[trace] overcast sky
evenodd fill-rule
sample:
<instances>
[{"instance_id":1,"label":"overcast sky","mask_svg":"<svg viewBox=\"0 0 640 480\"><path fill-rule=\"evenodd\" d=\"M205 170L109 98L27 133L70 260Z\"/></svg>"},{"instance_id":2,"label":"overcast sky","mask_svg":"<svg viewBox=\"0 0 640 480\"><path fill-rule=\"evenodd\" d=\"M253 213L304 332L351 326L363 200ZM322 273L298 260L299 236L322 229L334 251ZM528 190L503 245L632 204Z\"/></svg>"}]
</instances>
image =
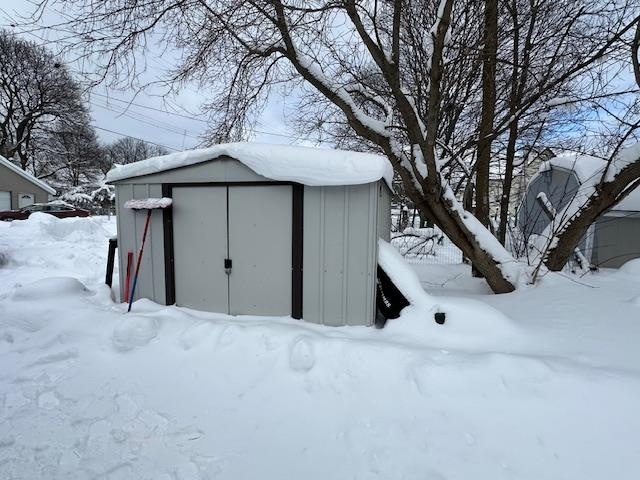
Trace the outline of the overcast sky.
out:
<instances>
[{"instance_id":1,"label":"overcast sky","mask_svg":"<svg viewBox=\"0 0 640 480\"><path fill-rule=\"evenodd\" d=\"M171 150L180 150L197 146L202 141L199 137L207 128L205 117L199 115L199 104L205 96L194 87L187 87L179 95L163 99L158 92L115 91L103 87L94 88L87 98L97 132L102 140L106 142L119 138L125 135L143 139L166 147ZM284 122L282 99L274 98L270 103L259 121L253 141L279 144L306 143L296 137L295 133L289 130ZM27 0L2 0L0 7L0 26L15 32L21 32L21 27L12 27L20 15L29 15L35 7ZM54 54L57 49L56 32L43 29L19 34L24 38L47 46ZM165 58L149 58L150 77L157 76L171 63ZM47 12L41 23L45 25L54 22L56 18L54 12ZM67 64L72 71L78 69L77 65Z\"/></svg>"}]
</instances>

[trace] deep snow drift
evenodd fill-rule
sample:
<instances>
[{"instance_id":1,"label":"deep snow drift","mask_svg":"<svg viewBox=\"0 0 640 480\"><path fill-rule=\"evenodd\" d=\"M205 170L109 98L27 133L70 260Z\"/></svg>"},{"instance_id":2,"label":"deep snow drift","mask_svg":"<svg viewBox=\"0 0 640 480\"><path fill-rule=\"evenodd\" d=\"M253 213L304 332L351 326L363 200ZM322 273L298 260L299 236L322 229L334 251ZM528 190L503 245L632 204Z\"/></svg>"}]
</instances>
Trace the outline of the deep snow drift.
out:
<instances>
[{"instance_id":1,"label":"deep snow drift","mask_svg":"<svg viewBox=\"0 0 640 480\"><path fill-rule=\"evenodd\" d=\"M143 300L135 303L131 314L113 300L103 284L108 237L113 234L114 222L101 218L63 219L38 214L25 221L0 224L0 479L251 479L255 478L356 479L637 479L640 474L640 415L636 414L640 388L640 267L635 264L580 279L549 275L539 285L508 295L494 296L462 266L416 265L419 280L431 295L428 305L409 307L383 330L359 327L321 327L285 318L231 317L162 306ZM435 308L447 312L447 322L441 326L432 321Z\"/></svg>"}]
</instances>

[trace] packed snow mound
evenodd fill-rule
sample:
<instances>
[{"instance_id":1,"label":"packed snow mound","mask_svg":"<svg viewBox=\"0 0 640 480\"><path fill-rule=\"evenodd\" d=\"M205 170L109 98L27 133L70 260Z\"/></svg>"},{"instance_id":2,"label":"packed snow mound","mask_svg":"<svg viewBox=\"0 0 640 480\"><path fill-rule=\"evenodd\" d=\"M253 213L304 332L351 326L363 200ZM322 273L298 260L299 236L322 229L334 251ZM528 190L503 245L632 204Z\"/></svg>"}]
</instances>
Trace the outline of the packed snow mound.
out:
<instances>
[{"instance_id":1,"label":"packed snow mound","mask_svg":"<svg viewBox=\"0 0 640 480\"><path fill-rule=\"evenodd\" d=\"M14 221L9 224L9 227L13 230L21 231L26 230L34 230L34 233L41 229L47 228L47 226L59 220L58 218L52 215L41 212L33 212L26 220Z\"/></svg>"},{"instance_id":2,"label":"packed snow mound","mask_svg":"<svg viewBox=\"0 0 640 480\"><path fill-rule=\"evenodd\" d=\"M49 214L41 212L35 212L26 219L21 221L15 221L10 223L10 228L26 233L31 230L34 235L45 235L57 240L64 239L82 239L99 234L108 235L101 223L90 217L86 218L79 217L59 218Z\"/></svg>"},{"instance_id":3,"label":"packed snow mound","mask_svg":"<svg viewBox=\"0 0 640 480\"><path fill-rule=\"evenodd\" d=\"M394 247L380 238L379 243L379 264L410 303L401 313L400 318L388 321L385 327L393 335L419 336L436 348L476 349L481 348L490 350L504 346L504 342L511 342L519 340L521 334L510 319L496 309L482 302L473 299L437 297L427 294L423 289L417 274ZM435 322L434 315L437 311L445 314L445 323L441 325Z\"/></svg>"},{"instance_id":4,"label":"packed snow mound","mask_svg":"<svg viewBox=\"0 0 640 480\"><path fill-rule=\"evenodd\" d=\"M128 178L142 176L213 160L224 155L236 159L258 174L270 179L280 181L290 181L312 186L352 185L369 183L384 179L392 190L393 170L387 158L379 155L367 153L286 145L278 145L242 142L217 145L209 148L192 150L174 153L124 165L117 165L107 173L106 182L114 182Z\"/></svg>"},{"instance_id":5,"label":"packed snow mound","mask_svg":"<svg viewBox=\"0 0 640 480\"><path fill-rule=\"evenodd\" d=\"M625 263L619 268L619 272L630 275L640 276L640 258L630 260Z\"/></svg>"},{"instance_id":6,"label":"packed snow mound","mask_svg":"<svg viewBox=\"0 0 640 480\"><path fill-rule=\"evenodd\" d=\"M62 299L73 296L89 295L91 292L80 281L75 278L69 277L52 277L39 280L23 286L18 287L13 295L14 300L29 301L38 301L44 299Z\"/></svg>"},{"instance_id":7,"label":"packed snow mound","mask_svg":"<svg viewBox=\"0 0 640 480\"><path fill-rule=\"evenodd\" d=\"M378 244L378 262L380 266L408 301L411 304L421 308L432 309L436 304L434 298L427 294L421 286L419 278L415 272L394 247L383 239L379 239Z\"/></svg>"},{"instance_id":8,"label":"packed snow mound","mask_svg":"<svg viewBox=\"0 0 640 480\"><path fill-rule=\"evenodd\" d=\"M454 297L437 297L438 302L429 310L412 305L403 310L399 318L388 322L385 327L391 338L398 336L404 341L420 338L421 343L425 342L433 348L470 351L482 351L507 350L523 342L524 336L520 329L511 320L498 310L478 300ZM445 320L443 324L438 324L435 320L434 315L437 311L445 314Z\"/></svg>"},{"instance_id":9,"label":"packed snow mound","mask_svg":"<svg viewBox=\"0 0 640 480\"><path fill-rule=\"evenodd\" d=\"M119 351L128 351L148 344L151 340L157 336L158 332L158 322L153 318L134 315L127 315L115 326L112 338L114 347Z\"/></svg>"}]
</instances>

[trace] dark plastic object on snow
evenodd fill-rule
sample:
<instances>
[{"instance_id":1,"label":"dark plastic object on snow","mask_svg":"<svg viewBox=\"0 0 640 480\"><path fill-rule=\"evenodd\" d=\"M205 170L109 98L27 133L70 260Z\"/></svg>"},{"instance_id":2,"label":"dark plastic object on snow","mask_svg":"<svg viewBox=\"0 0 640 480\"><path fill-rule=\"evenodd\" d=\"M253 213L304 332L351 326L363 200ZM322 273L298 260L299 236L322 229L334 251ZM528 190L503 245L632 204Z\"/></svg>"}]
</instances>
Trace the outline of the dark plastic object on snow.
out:
<instances>
[{"instance_id":1,"label":"dark plastic object on snow","mask_svg":"<svg viewBox=\"0 0 640 480\"><path fill-rule=\"evenodd\" d=\"M375 324L376 328L383 328L388 320L398 318L402 309L409 305L409 302L396 286L379 264L377 268L376 303L376 315Z\"/></svg>"}]
</instances>

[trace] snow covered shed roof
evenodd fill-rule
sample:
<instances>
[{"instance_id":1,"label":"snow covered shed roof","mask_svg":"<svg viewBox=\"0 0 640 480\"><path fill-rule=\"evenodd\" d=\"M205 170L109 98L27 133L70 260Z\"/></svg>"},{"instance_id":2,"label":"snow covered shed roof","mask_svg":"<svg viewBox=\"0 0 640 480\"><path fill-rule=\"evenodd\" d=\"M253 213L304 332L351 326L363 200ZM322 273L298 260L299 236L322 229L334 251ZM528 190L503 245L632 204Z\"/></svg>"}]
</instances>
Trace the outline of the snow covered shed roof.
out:
<instances>
[{"instance_id":1,"label":"snow covered shed roof","mask_svg":"<svg viewBox=\"0 0 640 480\"><path fill-rule=\"evenodd\" d=\"M607 160L589 155L571 154L565 154L554 157L549 160L542 163L538 173L549 171L553 168L560 168L575 174L577 179L580 184L590 183L599 180L607 164ZM637 188L610 210L614 211L640 211L640 188Z\"/></svg>"},{"instance_id":2,"label":"snow covered shed roof","mask_svg":"<svg viewBox=\"0 0 640 480\"><path fill-rule=\"evenodd\" d=\"M338 150L313 148L296 146L253 143L230 143L217 145L209 148L185 151L157 157L125 165L117 165L108 172L106 181L111 183L134 177L142 176L205 162L223 156L234 158L258 174L270 179L280 181L290 181L310 186L353 185L369 183L384 179L388 186L392 189L393 170L387 158L375 154Z\"/></svg>"},{"instance_id":3,"label":"snow covered shed roof","mask_svg":"<svg viewBox=\"0 0 640 480\"><path fill-rule=\"evenodd\" d=\"M56 190L44 182L20 168L4 157L0 155L0 164L25 179L52 195L56 195Z\"/></svg>"}]
</instances>

